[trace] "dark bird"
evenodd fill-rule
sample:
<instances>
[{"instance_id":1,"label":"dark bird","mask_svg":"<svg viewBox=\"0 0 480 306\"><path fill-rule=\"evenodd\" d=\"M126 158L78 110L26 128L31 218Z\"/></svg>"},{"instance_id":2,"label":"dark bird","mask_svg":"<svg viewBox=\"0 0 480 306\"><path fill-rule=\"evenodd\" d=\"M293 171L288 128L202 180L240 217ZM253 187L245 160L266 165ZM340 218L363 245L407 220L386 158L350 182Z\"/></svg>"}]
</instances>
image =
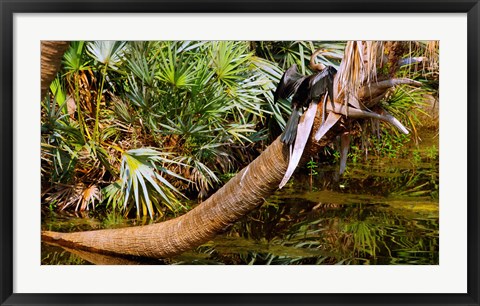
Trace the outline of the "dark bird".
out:
<instances>
[{"instance_id":1,"label":"dark bird","mask_svg":"<svg viewBox=\"0 0 480 306\"><path fill-rule=\"evenodd\" d=\"M281 99L288 99L293 93L292 104L292 112L287 122L286 127L280 141L286 144L291 144L295 141L299 119L302 114L304 107L308 107L311 102L318 103L321 97L327 93L333 106L334 101L333 96L333 87L334 77L336 73L336 69L330 66L323 66L321 71L308 76L304 76L298 72L296 64L285 71L274 94L274 101Z\"/></svg>"}]
</instances>

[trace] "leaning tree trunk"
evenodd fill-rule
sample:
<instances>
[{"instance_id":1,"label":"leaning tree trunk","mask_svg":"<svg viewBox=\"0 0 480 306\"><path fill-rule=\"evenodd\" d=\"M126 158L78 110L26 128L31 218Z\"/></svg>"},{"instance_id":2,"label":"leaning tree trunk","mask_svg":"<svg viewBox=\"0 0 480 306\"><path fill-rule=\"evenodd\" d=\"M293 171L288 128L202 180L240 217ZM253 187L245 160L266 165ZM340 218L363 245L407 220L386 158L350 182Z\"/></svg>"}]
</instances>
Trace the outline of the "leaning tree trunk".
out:
<instances>
[{"instance_id":1,"label":"leaning tree trunk","mask_svg":"<svg viewBox=\"0 0 480 306\"><path fill-rule=\"evenodd\" d=\"M42 232L42 240L75 249L83 249L110 255L130 255L155 258L164 258L176 255L200 245L212 239L220 232L249 212L262 204L266 198L276 190L286 171L289 157L288 148L277 138L262 154L213 195L194 209L184 215L174 219L157 224L119 229L110 229L71 233L62 233L46 231ZM313 141L313 132L305 148L302 159L306 160L324 146L331 142L342 130L342 126L337 123L321 140L319 144ZM395 55L405 48L401 48L402 42L391 43L395 48L390 48L389 52L382 52L378 55L389 54L388 67L396 67L396 62L400 57ZM318 107L313 130L317 130L322 119L321 107ZM357 100L360 101L365 97L357 96ZM372 83L371 88L375 90L376 85ZM336 83L342 82L336 79Z\"/></svg>"},{"instance_id":2,"label":"leaning tree trunk","mask_svg":"<svg viewBox=\"0 0 480 306\"><path fill-rule=\"evenodd\" d=\"M220 232L249 212L261 205L270 194L277 189L288 165L288 148L277 139L258 157L213 195L194 209L182 216L162 223L144 226L116 229L110 229L72 233L42 232L42 239L73 248L81 248L101 252L107 254L119 254L158 258L170 257L202 244L212 239ZM309 155L320 147L310 141L308 145ZM333 137L333 131L326 136ZM327 139L322 143L327 143Z\"/></svg>"},{"instance_id":3,"label":"leaning tree trunk","mask_svg":"<svg viewBox=\"0 0 480 306\"><path fill-rule=\"evenodd\" d=\"M41 44L41 98L43 98L47 92L50 85L60 68L62 59L65 52L71 43L67 41L42 41Z\"/></svg>"}]
</instances>

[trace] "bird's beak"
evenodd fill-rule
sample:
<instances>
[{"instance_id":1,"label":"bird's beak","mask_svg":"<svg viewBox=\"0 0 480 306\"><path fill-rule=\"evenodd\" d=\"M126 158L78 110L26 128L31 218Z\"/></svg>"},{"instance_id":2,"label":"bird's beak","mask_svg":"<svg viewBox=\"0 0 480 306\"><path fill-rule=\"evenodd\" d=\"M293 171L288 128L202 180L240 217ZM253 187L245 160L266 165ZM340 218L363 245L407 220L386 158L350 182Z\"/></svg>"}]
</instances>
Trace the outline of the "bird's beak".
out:
<instances>
[{"instance_id":1,"label":"bird's beak","mask_svg":"<svg viewBox=\"0 0 480 306\"><path fill-rule=\"evenodd\" d=\"M322 49L320 53L319 54L325 55L325 54L330 52L332 50L328 49Z\"/></svg>"}]
</instances>

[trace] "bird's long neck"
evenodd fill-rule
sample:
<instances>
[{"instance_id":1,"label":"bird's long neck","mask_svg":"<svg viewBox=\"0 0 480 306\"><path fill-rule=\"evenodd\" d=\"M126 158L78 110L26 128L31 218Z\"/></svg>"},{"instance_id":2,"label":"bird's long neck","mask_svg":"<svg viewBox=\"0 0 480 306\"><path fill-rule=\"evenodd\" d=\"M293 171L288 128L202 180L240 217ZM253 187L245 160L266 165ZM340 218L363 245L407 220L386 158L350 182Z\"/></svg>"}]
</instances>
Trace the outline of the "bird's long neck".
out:
<instances>
[{"instance_id":1,"label":"bird's long neck","mask_svg":"<svg viewBox=\"0 0 480 306\"><path fill-rule=\"evenodd\" d=\"M327 67L323 64L319 62L318 64L315 60L318 55L324 52L324 50L322 49L317 49L312 55L310 59L310 67L315 71L321 71Z\"/></svg>"}]
</instances>

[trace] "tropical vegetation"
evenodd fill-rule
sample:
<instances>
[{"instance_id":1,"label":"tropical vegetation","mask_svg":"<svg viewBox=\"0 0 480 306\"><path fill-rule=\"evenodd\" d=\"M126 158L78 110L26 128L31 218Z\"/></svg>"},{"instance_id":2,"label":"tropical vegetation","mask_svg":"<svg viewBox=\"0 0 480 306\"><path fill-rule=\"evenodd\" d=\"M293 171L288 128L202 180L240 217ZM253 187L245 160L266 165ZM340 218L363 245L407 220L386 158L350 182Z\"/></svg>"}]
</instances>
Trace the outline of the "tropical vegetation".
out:
<instances>
[{"instance_id":1,"label":"tropical vegetation","mask_svg":"<svg viewBox=\"0 0 480 306\"><path fill-rule=\"evenodd\" d=\"M346 42L326 41L319 42L175 41L148 42L102 41L77 41L71 43L63 58L62 67L43 100L41 118L42 141L41 148L42 202L48 209L79 211L100 209L125 215L146 216L172 216L188 211L199 200L205 199L235 173L251 162L274 139L281 133L290 112L289 101L273 102L273 93L284 70L295 63L302 73L309 73L310 56L318 47L330 50L317 58L321 62L338 68L345 49ZM369 120L359 121L353 142L353 154L397 154L397 144L418 141L417 129L424 104L438 93L438 45L434 42L411 42L411 51L405 59L430 59L406 62L399 74L419 81L426 85L419 88L401 84L380 102L413 132L408 136L401 135L387 125ZM333 162L336 158L333 146L324 150L321 161ZM375 133L366 133L374 127Z\"/></svg>"}]
</instances>

